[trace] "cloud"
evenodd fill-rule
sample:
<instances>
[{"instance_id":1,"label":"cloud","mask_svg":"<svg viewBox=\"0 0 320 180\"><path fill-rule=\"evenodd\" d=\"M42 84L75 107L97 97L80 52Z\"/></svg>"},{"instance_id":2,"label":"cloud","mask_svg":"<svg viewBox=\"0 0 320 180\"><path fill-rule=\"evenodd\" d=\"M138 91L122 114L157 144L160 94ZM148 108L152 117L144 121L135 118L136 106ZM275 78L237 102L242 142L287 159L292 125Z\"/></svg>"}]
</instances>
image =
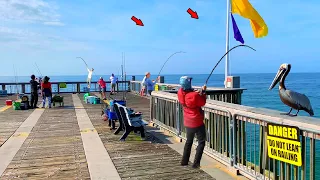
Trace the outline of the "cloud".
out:
<instances>
[{"instance_id":1,"label":"cloud","mask_svg":"<svg viewBox=\"0 0 320 180\"><path fill-rule=\"evenodd\" d=\"M73 40L66 38L58 36L52 35L48 35L41 33L37 33L30 31L26 29L15 28L1 27L0 25L0 48L6 48L18 50L22 48L31 49L29 50L36 51L79 51L91 50L94 49L87 44L81 41Z\"/></svg>"},{"instance_id":2,"label":"cloud","mask_svg":"<svg viewBox=\"0 0 320 180\"><path fill-rule=\"evenodd\" d=\"M57 11L58 7L53 4L54 3L49 3L43 0L4 0L0 1L0 20L5 21L13 21L29 23L43 23L47 25L62 25L64 24L60 22L60 15Z\"/></svg>"}]
</instances>

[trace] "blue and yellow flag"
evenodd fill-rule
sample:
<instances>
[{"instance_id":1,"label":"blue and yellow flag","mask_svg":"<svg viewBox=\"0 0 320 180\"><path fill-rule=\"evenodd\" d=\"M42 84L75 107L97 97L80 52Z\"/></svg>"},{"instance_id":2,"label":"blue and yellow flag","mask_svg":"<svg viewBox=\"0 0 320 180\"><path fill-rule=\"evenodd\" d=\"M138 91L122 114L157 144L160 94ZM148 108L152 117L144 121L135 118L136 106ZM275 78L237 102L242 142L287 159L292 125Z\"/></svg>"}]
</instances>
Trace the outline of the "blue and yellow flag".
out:
<instances>
[{"instance_id":1,"label":"blue and yellow flag","mask_svg":"<svg viewBox=\"0 0 320 180\"><path fill-rule=\"evenodd\" d=\"M234 14L238 14L241 16L250 20L250 23L253 31L256 38L260 38L268 35L268 28L266 24L262 18L259 14L252 6L249 2L248 0L232 0L232 7L231 7L233 15Z\"/></svg>"}]
</instances>

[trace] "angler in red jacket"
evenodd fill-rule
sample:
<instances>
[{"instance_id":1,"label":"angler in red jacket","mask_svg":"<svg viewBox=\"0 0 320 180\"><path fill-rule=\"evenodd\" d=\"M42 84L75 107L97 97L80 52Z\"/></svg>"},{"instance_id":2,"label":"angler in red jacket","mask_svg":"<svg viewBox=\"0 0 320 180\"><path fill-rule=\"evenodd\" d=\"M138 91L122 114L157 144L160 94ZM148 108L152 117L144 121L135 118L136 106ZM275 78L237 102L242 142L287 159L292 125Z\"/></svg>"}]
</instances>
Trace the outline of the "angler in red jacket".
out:
<instances>
[{"instance_id":1,"label":"angler in red jacket","mask_svg":"<svg viewBox=\"0 0 320 180\"><path fill-rule=\"evenodd\" d=\"M192 166L194 168L199 168L203 152L205 146L206 134L204 123L204 111L200 108L206 104L206 93L205 95L206 86L202 86L202 90L198 91L193 91L191 84L192 77L182 76L180 79L180 83L181 87L178 92L178 99L180 103L183 107L184 116L184 126L186 127L187 139L185 144L184 151L181 163L182 166L188 165L189 160L192 146L194 137L197 134L198 144L195 157L194 162Z\"/></svg>"}]
</instances>

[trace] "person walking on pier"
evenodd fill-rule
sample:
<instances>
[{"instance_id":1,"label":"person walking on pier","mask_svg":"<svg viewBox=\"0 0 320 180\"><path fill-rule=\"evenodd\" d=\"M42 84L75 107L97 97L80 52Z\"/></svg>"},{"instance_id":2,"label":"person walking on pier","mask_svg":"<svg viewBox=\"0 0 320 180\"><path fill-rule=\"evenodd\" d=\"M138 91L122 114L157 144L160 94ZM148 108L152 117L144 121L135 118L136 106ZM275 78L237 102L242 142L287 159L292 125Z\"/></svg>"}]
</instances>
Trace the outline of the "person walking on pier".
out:
<instances>
[{"instance_id":1,"label":"person walking on pier","mask_svg":"<svg viewBox=\"0 0 320 180\"><path fill-rule=\"evenodd\" d=\"M98 82L99 85L101 89L103 100L106 100L106 83L103 79L103 77L100 77L99 81Z\"/></svg>"},{"instance_id":2,"label":"person walking on pier","mask_svg":"<svg viewBox=\"0 0 320 180\"><path fill-rule=\"evenodd\" d=\"M31 87L31 96L30 107L31 109L35 108L39 108L37 106L38 100L38 96L39 84L36 79L35 75L31 75L30 85Z\"/></svg>"},{"instance_id":3,"label":"person walking on pier","mask_svg":"<svg viewBox=\"0 0 320 180\"><path fill-rule=\"evenodd\" d=\"M192 87L191 82L192 78L187 76L182 76L180 79L180 83L181 87L178 91L178 101L183 107L184 126L186 127L187 139L185 144L184 149L181 165L184 166L188 165L192 147L194 136L197 135L198 143L193 165L191 166L194 168L200 168L200 163L205 145L206 136L206 132L204 122L204 111L200 108L206 104L206 93L205 95L206 86L203 86L200 91L194 91Z\"/></svg>"},{"instance_id":4,"label":"person walking on pier","mask_svg":"<svg viewBox=\"0 0 320 180\"><path fill-rule=\"evenodd\" d=\"M45 107L46 98L48 98L48 105L50 109L51 107L52 91L51 83L49 82L50 78L46 76L45 76L41 85L41 94L43 98L43 104L42 108L46 108Z\"/></svg>"},{"instance_id":5,"label":"person walking on pier","mask_svg":"<svg viewBox=\"0 0 320 180\"><path fill-rule=\"evenodd\" d=\"M110 78L111 84L111 94L115 94L116 88L116 86L118 78L113 75L115 74L112 74Z\"/></svg>"},{"instance_id":6,"label":"person walking on pier","mask_svg":"<svg viewBox=\"0 0 320 180\"><path fill-rule=\"evenodd\" d=\"M94 70L93 68L91 69L90 70L87 66L88 73L87 82L87 86L90 90L91 84L92 75Z\"/></svg>"}]
</instances>

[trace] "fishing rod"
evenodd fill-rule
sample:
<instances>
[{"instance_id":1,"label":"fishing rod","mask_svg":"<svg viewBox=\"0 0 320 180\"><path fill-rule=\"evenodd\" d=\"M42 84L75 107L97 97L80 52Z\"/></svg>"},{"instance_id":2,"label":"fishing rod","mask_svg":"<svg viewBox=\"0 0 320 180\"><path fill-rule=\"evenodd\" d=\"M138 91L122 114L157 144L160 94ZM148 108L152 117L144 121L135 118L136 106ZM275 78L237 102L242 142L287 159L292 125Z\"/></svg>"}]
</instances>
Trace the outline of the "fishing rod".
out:
<instances>
[{"instance_id":1,"label":"fishing rod","mask_svg":"<svg viewBox=\"0 0 320 180\"><path fill-rule=\"evenodd\" d=\"M126 60L125 59L127 58L125 57L125 53L124 53L124 81L125 81L125 83L126 83ZM127 94L127 87L125 87L125 92L124 93L125 95L124 95L124 100L126 100L126 94ZM125 84L126 85L126 84Z\"/></svg>"},{"instance_id":2,"label":"fishing rod","mask_svg":"<svg viewBox=\"0 0 320 180\"><path fill-rule=\"evenodd\" d=\"M257 51L255 49L247 45L241 45L243 44L239 45L238 45L232 48L226 52L216 64L214 67L206 80L204 85L206 86L208 82L208 81L210 78L213 72L218 65L225 56L231 51L236 48L241 46L249 48L255 51Z\"/></svg>"},{"instance_id":3,"label":"fishing rod","mask_svg":"<svg viewBox=\"0 0 320 180\"><path fill-rule=\"evenodd\" d=\"M122 51L122 62L121 66L122 74L122 93L123 97L122 100L124 100L124 87L123 80L124 76L123 78L124 72L124 66L123 68L124 60L124 54Z\"/></svg>"},{"instance_id":4,"label":"fishing rod","mask_svg":"<svg viewBox=\"0 0 320 180\"><path fill-rule=\"evenodd\" d=\"M177 52L176 52L170 55L164 63L162 67L159 72L157 77L159 77L160 74L163 68L170 58L176 54L181 53L185 53L187 52L179 51Z\"/></svg>"},{"instance_id":5,"label":"fishing rod","mask_svg":"<svg viewBox=\"0 0 320 180\"><path fill-rule=\"evenodd\" d=\"M18 82L17 73L15 67L15 65L13 65L14 73L15 79L16 89L16 93L18 97L18 84L17 80Z\"/></svg>"},{"instance_id":6,"label":"fishing rod","mask_svg":"<svg viewBox=\"0 0 320 180\"><path fill-rule=\"evenodd\" d=\"M35 63L38 73L41 75L42 78L43 76L36 62Z\"/></svg>"},{"instance_id":7,"label":"fishing rod","mask_svg":"<svg viewBox=\"0 0 320 180\"><path fill-rule=\"evenodd\" d=\"M83 58L79 57L75 57L78 58L82 59L88 69L88 66L86 62Z\"/></svg>"}]
</instances>

